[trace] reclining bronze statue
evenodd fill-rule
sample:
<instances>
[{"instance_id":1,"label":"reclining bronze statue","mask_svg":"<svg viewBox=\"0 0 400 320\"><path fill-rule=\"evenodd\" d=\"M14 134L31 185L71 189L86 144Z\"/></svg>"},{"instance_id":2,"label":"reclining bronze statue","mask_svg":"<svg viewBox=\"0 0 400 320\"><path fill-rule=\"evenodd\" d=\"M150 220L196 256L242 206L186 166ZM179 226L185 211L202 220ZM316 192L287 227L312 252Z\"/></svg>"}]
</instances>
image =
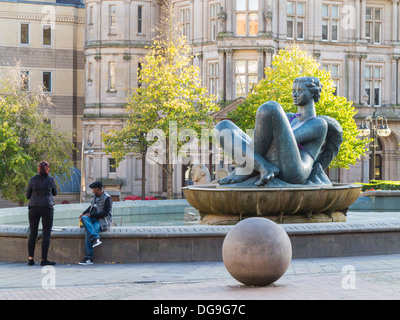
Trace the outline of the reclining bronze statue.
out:
<instances>
[{"instance_id":1,"label":"reclining bronze statue","mask_svg":"<svg viewBox=\"0 0 400 320\"><path fill-rule=\"evenodd\" d=\"M248 217L264 217L279 223L338 222L346 221L347 208L356 201L360 194L361 186L352 184L332 184L324 171L338 154L343 138L343 132L339 123L331 117L316 115L315 103L319 101L322 87L318 78L312 77L301 77L294 80L292 95L294 104L298 107L297 113L285 113L281 105L274 101L265 102L257 109L253 139L245 134L239 127L229 120L223 120L215 126L214 133L217 141L225 152L234 159L237 165L229 175L219 180L219 184L183 187L187 201L195 208L199 210L202 224L233 224Z\"/></svg>"},{"instance_id":2,"label":"reclining bronze statue","mask_svg":"<svg viewBox=\"0 0 400 320\"><path fill-rule=\"evenodd\" d=\"M323 172L338 153L342 140L343 132L339 123L333 118L326 116L316 116L315 103L319 101L322 86L318 78L312 77L301 77L294 80L292 95L294 104L298 107L298 112L294 114L284 112L283 108L275 101L269 101L259 107L256 114L254 134L253 140L231 121L224 120L217 124L214 130L217 141L225 152L234 158L237 166L227 177L219 180L219 185L236 184L258 175L258 179L252 179L254 185L272 187L293 184L331 184L328 178ZM245 155L238 157L234 155Z\"/></svg>"}]
</instances>

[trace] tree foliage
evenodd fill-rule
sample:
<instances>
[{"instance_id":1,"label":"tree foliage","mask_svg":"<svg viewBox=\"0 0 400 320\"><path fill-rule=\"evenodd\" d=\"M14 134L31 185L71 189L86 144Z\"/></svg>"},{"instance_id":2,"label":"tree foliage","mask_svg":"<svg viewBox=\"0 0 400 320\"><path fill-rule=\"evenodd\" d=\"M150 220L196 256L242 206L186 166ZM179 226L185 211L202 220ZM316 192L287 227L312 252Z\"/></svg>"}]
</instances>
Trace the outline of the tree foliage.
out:
<instances>
[{"instance_id":1,"label":"tree foliage","mask_svg":"<svg viewBox=\"0 0 400 320\"><path fill-rule=\"evenodd\" d=\"M166 140L166 163L156 163L161 165L167 176L167 188L168 198L172 198L172 180L173 166L168 157L170 152L176 152L176 150L169 150L169 140L176 139L175 132L170 132L171 123L175 123L178 131L191 129L200 134L202 128L209 127L213 120L210 113L217 110L217 106L214 102L217 98L209 95L206 88L201 86L200 69L192 64L191 49L184 36L181 36L181 28L174 18L173 7L166 0L165 5L164 17L158 29L158 35L143 60L142 67L138 75L138 80L141 86L132 89L129 95L127 110L129 115L124 127L120 130L103 135L105 150L115 158L118 165L129 152L144 153L154 141L148 139L147 133L154 129L158 129L164 132Z\"/></svg>"},{"instance_id":2,"label":"tree foliage","mask_svg":"<svg viewBox=\"0 0 400 320\"><path fill-rule=\"evenodd\" d=\"M356 113L353 103L344 97L334 95L334 84L330 72L320 68L319 63L312 57L298 47L294 46L280 51L273 59L272 66L265 69L265 79L259 82L253 91L237 109L229 114L232 120L243 130L252 129L255 122L255 115L258 107L269 100L273 100L279 103L287 113L293 113L297 112L297 108L293 103L291 94L292 92L292 85L295 78L303 76L313 76L318 78L323 86L320 100L316 105L316 111L317 115L326 115L336 119L341 125L343 129L343 141L339 153L329 167L334 168L338 167L347 168L351 164L355 165L357 160L362 155L364 155L367 147L368 139L361 140L357 138L358 132L357 126L353 117Z\"/></svg>"},{"instance_id":3,"label":"tree foliage","mask_svg":"<svg viewBox=\"0 0 400 320\"><path fill-rule=\"evenodd\" d=\"M16 62L16 65L9 68L9 72L0 82L0 187L4 198L21 204L26 201L25 192L29 180L37 171L37 164L42 160L49 161L52 174L59 176L61 181L69 178L73 164L70 158L74 147L67 133L50 125L49 116L51 112L52 104L49 96L43 92L42 88L36 88L29 92L21 89L24 83L24 78L20 70L20 64Z\"/></svg>"}]
</instances>

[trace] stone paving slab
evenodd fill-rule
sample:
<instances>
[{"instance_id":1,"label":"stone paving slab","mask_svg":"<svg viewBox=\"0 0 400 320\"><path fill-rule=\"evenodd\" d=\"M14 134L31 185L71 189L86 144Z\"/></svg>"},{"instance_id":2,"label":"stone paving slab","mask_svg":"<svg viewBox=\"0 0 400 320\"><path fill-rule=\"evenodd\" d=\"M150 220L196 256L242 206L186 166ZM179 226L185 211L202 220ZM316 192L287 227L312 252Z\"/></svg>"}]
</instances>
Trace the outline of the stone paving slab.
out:
<instances>
[{"instance_id":1,"label":"stone paving slab","mask_svg":"<svg viewBox=\"0 0 400 320\"><path fill-rule=\"evenodd\" d=\"M0 300L48 300L83 300L87 299L138 300L208 300L212 299L223 300L250 300L267 299L274 300L321 299L325 300L338 299L358 299L363 300L378 299L400 299L400 254L388 255L366 256L335 258L294 259L283 277L268 287L246 287L231 277L222 262L147 263L125 264L95 264L91 266L69 265L58 264L54 267L29 266L19 263L0 263ZM48 281L52 271L54 275L54 283Z\"/></svg>"}]
</instances>

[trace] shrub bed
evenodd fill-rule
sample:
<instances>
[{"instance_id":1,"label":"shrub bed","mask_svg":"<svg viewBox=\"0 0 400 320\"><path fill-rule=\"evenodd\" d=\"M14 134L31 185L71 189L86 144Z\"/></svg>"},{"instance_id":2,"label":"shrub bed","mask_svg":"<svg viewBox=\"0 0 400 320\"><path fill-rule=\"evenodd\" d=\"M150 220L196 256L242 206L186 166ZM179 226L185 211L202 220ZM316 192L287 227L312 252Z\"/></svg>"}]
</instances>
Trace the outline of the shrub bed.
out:
<instances>
[{"instance_id":1,"label":"shrub bed","mask_svg":"<svg viewBox=\"0 0 400 320\"><path fill-rule=\"evenodd\" d=\"M386 190L400 190L400 181L379 180L372 180L368 183L360 183L362 186L362 192L367 191Z\"/></svg>"}]
</instances>

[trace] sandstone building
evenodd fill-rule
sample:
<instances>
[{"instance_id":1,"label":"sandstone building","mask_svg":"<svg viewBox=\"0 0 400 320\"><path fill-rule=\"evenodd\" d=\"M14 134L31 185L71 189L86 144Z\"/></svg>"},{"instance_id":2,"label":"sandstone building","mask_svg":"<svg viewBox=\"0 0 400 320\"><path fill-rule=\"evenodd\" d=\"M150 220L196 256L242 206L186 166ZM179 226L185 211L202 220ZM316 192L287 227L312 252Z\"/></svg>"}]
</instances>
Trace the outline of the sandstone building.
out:
<instances>
[{"instance_id":1,"label":"sandstone building","mask_svg":"<svg viewBox=\"0 0 400 320\"><path fill-rule=\"evenodd\" d=\"M42 84L47 91L55 105L50 118L53 124L67 130L71 133L71 138L78 150L81 148L82 130L80 117L83 113L84 97L84 43L85 13L84 4L77 0L18 1L1 0L0 5L0 68L2 75L6 74L8 67L15 65L15 61L20 61L21 72L27 76L26 90L33 91ZM74 161L79 167L80 161L80 153L72 155Z\"/></svg>"},{"instance_id":2,"label":"sandstone building","mask_svg":"<svg viewBox=\"0 0 400 320\"><path fill-rule=\"evenodd\" d=\"M372 1L360 0L346 1L297 0L289 1L267 0L175 0L174 4L176 15L195 57L193 63L200 67L202 83L212 93L216 94L224 107L216 114L216 118L222 118L247 96L253 85L264 77L263 68L270 65L274 54L288 46L295 43L314 56L323 68L330 69L337 88L336 92L354 102L357 110L356 120L359 124L368 115L386 117L392 133L389 137L379 138L379 144L376 150L376 178L399 180L399 137L400 71L399 67L400 49L400 10L399 1L379 0ZM146 53L145 46L150 45L154 34L153 29L160 17L160 1L86 0L85 57L86 61L85 102L83 117L83 132L85 175L87 183L100 178L107 182L110 189L123 197L130 194L140 195L141 175L141 158L134 155L128 157L119 168L112 168L113 158L104 154L100 133L119 128L123 123L125 114L126 90L138 86L137 73L141 66L141 59ZM333 181L347 182L368 181L370 162L368 154L349 169L331 170L330 176ZM147 169L147 194L161 196L165 188L165 177L161 169L150 165ZM188 177L188 168L182 167L175 170L175 194L180 195L180 188ZM212 165L210 169L212 175L218 165Z\"/></svg>"},{"instance_id":3,"label":"sandstone building","mask_svg":"<svg viewBox=\"0 0 400 320\"><path fill-rule=\"evenodd\" d=\"M392 131L391 136L379 138L376 150L375 172L378 179L400 180L399 134L400 76L400 5L398 0L350 0L334 1L312 0L174 0L175 12L195 56L193 63L201 68L202 84L217 96L223 107L214 117L222 119L243 100L255 84L264 77L264 68L270 65L273 57L279 50L295 43L314 56L322 67L331 70L337 93L353 101L357 111L356 120L359 125L366 116L385 116ZM41 83L47 86L56 106L53 122L71 131L71 138L82 153L73 156L79 168L81 155L83 163L82 182L83 187L97 179L103 179L111 192L123 198L130 194L140 195L142 174L140 155L131 155L117 168L113 167L113 159L104 153L100 133L119 128L123 125L125 115L126 90L138 86L137 76L144 55L154 36L154 27L160 19L160 0L86 0L84 4L76 0L23 1L0 0L0 69L4 69L16 59L21 61L23 72L29 76L29 87L33 88ZM333 181L348 182L369 180L370 152L350 169L331 170L330 176ZM146 164L146 194L162 196L166 188L165 176L160 168ZM181 195L181 187L189 177L189 167L180 166L175 169L175 196ZM213 179L215 171L221 163L209 165ZM83 190L84 197L90 190Z\"/></svg>"}]
</instances>

